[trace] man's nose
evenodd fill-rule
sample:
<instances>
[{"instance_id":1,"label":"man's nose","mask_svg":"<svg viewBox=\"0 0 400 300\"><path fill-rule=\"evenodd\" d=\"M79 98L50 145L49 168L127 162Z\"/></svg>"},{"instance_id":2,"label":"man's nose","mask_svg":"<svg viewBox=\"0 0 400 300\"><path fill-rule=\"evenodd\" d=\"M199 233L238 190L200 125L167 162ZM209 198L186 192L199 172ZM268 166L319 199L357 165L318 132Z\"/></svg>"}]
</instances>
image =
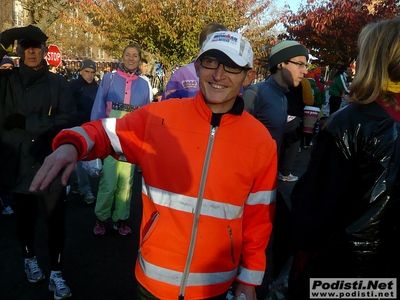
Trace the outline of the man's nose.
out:
<instances>
[{"instance_id":1,"label":"man's nose","mask_svg":"<svg viewBox=\"0 0 400 300\"><path fill-rule=\"evenodd\" d=\"M222 78L225 73L224 67L222 63L220 64L219 65L217 69L215 69L214 74L214 78L217 79Z\"/></svg>"}]
</instances>

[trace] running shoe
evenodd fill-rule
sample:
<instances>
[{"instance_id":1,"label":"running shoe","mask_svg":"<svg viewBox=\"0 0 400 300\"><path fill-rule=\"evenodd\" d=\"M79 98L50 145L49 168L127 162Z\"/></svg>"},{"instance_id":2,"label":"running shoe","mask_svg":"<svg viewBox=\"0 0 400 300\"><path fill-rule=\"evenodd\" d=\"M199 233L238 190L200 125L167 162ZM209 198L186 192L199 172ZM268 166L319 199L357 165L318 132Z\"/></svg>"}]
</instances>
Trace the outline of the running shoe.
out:
<instances>
[{"instance_id":1,"label":"running shoe","mask_svg":"<svg viewBox=\"0 0 400 300\"><path fill-rule=\"evenodd\" d=\"M13 209L9 206L5 207L2 211L2 215L9 216L14 214L14 213Z\"/></svg>"},{"instance_id":2,"label":"running shoe","mask_svg":"<svg viewBox=\"0 0 400 300\"><path fill-rule=\"evenodd\" d=\"M298 176L292 175L293 174L286 175L288 176L282 175L279 171L278 176L278 180L288 182L294 182L298 180Z\"/></svg>"},{"instance_id":3,"label":"running shoe","mask_svg":"<svg viewBox=\"0 0 400 300\"><path fill-rule=\"evenodd\" d=\"M95 235L104 235L105 231L105 221L97 220L94 228L93 231Z\"/></svg>"},{"instance_id":4,"label":"running shoe","mask_svg":"<svg viewBox=\"0 0 400 300\"><path fill-rule=\"evenodd\" d=\"M87 204L91 204L95 202L96 200L96 199L92 193L91 191L87 191L84 195L84 200Z\"/></svg>"},{"instance_id":5,"label":"running shoe","mask_svg":"<svg viewBox=\"0 0 400 300\"><path fill-rule=\"evenodd\" d=\"M113 226L114 230L118 230L120 235L124 235L123 236L131 234L131 228L127 226L123 220L119 220L118 222L115 222Z\"/></svg>"},{"instance_id":6,"label":"running shoe","mask_svg":"<svg viewBox=\"0 0 400 300\"><path fill-rule=\"evenodd\" d=\"M45 277L42 271L38 265L36 256L32 257L34 258L25 258L25 270L29 282L34 283L38 282L44 279Z\"/></svg>"},{"instance_id":7,"label":"running shoe","mask_svg":"<svg viewBox=\"0 0 400 300\"><path fill-rule=\"evenodd\" d=\"M52 272L50 279L49 287L48 287L50 291L54 292L54 299L57 300L64 299L68 298L72 296L72 294L69 287L65 284L65 280L62 278L62 274L61 271L55 271L57 272Z\"/></svg>"}]
</instances>

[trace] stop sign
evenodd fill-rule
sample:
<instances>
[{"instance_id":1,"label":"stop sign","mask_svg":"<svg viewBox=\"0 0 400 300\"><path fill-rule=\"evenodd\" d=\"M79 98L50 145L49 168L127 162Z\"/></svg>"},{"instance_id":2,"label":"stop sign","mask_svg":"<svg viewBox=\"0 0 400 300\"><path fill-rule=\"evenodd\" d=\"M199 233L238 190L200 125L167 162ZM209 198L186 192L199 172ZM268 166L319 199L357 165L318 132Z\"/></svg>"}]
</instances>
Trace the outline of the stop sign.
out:
<instances>
[{"instance_id":1,"label":"stop sign","mask_svg":"<svg viewBox=\"0 0 400 300\"><path fill-rule=\"evenodd\" d=\"M58 46L56 45L49 45L48 50L48 52L46 56L46 60L49 65L54 65L57 67L59 66L62 60L62 57L61 52Z\"/></svg>"}]
</instances>

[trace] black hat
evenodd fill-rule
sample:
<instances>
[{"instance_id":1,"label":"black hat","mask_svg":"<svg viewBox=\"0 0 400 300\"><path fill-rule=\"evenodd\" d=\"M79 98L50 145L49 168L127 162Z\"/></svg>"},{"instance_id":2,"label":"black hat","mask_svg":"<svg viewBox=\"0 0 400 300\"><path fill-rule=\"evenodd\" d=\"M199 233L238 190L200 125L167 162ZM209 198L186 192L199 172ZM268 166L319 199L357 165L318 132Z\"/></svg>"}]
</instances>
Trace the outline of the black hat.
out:
<instances>
[{"instance_id":1,"label":"black hat","mask_svg":"<svg viewBox=\"0 0 400 300\"><path fill-rule=\"evenodd\" d=\"M18 40L18 45L19 45L25 48L33 47L36 48L41 48L42 45L45 45L45 42L43 41L39 42L28 38L25 38Z\"/></svg>"},{"instance_id":2,"label":"black hat","mask_svg":"<svg viewBox=\"0 0 400 300\"><path fill-rule=\"evenodd\" d=\"M95 72L96 70L96 65L94 61L90 60L83 60L82 63L81 70L85 69L86 68L90 68L94 70Z\"/></svg>"},{"instance_id":3,"label":"black hat","mask_svg":"<svg viewBox=\"0 0 400 300\"><path fill-rule=\"evenodd\" d=\"M40 48L42 44L44 46L48 38L46 34L38 27L30 25L29 26L21 28L19 29L23 31L23 34L20 35L22 36L26 36L18 40L18 44L25 48L32 47Z\"/></svg>"}]
</instances>

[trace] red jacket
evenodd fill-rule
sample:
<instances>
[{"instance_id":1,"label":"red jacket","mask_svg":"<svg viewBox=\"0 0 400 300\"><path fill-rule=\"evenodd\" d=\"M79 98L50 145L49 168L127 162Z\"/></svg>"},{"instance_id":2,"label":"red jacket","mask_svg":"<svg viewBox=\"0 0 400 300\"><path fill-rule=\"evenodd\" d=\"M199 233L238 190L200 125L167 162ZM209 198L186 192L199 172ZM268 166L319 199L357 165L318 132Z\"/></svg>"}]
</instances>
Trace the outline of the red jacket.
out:
<instances>
[{"instance_id":1,"label":"red jacket","mask_svg":"<svg viewBox=\"0 0 400 300\"><path fill-rule=\"evenodd\" d=\"M252 116L243 110L243 100L238 97L231 112L224 114L218 123L199 92L194 98L153 103L140 108L118 120L109 118L85 124L80 128L64 131L55 138L54 148L63 143L73 143L78 149L80 159L93 159L97 157L105 157L111 153L120 158L141 166L143 178L143 208L139 254L135 271L136 278L150 292L160 299L177 299L180 294L186 299L203 299L225 293L234 279L249 285L261 285L266 266L265 250L271 233L274 210L277 166L276 144L264 126Z\"/></svg>"}]
</instances>

